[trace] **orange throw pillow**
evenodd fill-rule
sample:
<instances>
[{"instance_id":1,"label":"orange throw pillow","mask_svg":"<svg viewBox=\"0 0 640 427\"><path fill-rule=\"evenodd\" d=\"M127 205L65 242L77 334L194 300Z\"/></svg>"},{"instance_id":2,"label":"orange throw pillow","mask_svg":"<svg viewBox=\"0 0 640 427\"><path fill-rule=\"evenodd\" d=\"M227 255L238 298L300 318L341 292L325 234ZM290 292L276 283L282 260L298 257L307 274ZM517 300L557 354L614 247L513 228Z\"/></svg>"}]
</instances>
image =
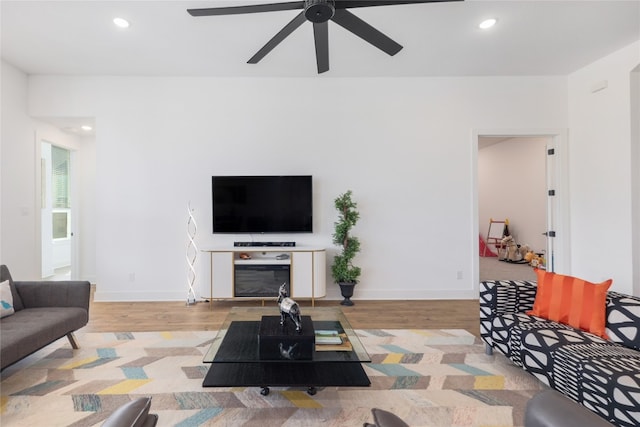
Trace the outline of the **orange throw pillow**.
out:
<instances>
[{"instance_id":1,"label":"orange throw pillow","mask_svg":"<svg viewBox=\"0 0 640 427\"><path fill-rule=\"evenodd\" d=\"M572 326L599 336L608 340L605 329L606 313L606 300L607 292L612 283L611 279L599 284L595 284L578 278L548 272L544 270L536 269L537 279L537 291L533 307L527 314L536 316Z\"/></svg>"}]
</instances>

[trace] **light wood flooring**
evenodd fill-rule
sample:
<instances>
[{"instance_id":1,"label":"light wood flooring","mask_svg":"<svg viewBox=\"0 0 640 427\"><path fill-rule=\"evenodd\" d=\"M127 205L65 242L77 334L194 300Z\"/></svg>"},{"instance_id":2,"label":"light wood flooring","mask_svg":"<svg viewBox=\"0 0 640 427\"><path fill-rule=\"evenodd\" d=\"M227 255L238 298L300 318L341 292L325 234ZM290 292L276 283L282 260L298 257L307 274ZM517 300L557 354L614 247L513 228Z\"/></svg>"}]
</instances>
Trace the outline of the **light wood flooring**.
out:
<instances>
[{"instance_id":1,"label":"light wood flooring","mask_svg":"<svg viewBox=\"0 0 640 427\"><path fill-rule=\"evenodd\" d=\"M125 302L119 303L91 302L89 323L83 330L89 332L160 331L201 330L216 330L220 328L230 308L234 306L261 306L261 301L215 301L211 304L200 302L196 305L188 306L183 302ZM316 306L325 307L340 307L354 328L361 329L369 328L374 329L464 329L479 336L479 304L477 300L398 300L380 301L356 300L353 307L340 306L337 300L316 300ZM505 263L493 258L484 258L480 257L480 280L514 279L527 280L535 280L533 269L527 265ZM299 301L303 309L311 305L309 301Z\"/></svg>"},{"instance_id":2,"label":"light wood flooring","mask_svg":"<svg viewBox=\"0 0 640 427\"><path fill-rule=\"evenodd\" d=\"M214 301L212 305L202 302L189 306L182 302L121 302L115 303L91 302L89 323L81 330L87 332L121 332L203 330L216 330L220 328L230 308L234 306L261 306L261 301ZM355 305L350 307L341 306L337 300L316 300L316 307L340 307L353 327L357 329L464 329L479 336L479 305L477 300L427 300L355 301ZM304 307L310 307L309 301L299 301L304 315ZM266 304L276 304L267 300Z\"/></svg>"},{"instance_id":3,"label":"light wood flooring","mask_svg":"<svg viewBox=\"0 0 640 427\"><path fill-rule=\"evenodd\" d=\"M230 308L234 306L262 306L261 301L215 301L211 304L200 302L194 305L188 306L183 302L124 302L118 303L92 302L90 310L90 321L83 330L87 332L164 331L197 330L216 330L220 328ZM316 307L340 307L354 328L359 329L412 329L465 329L479 337L479 300L473 300L390 300L384 301L356 300L354 306L350 307L341 306L337 300L316 300ZM514 279L527 280L535 280L533 269L527 265L505 263L493 258L484 258L480 257L480 280ZM303 309L311 305L309 301L299 301ZM266 304L275 303L266 300Z\"/></svg>"}]
</instances>

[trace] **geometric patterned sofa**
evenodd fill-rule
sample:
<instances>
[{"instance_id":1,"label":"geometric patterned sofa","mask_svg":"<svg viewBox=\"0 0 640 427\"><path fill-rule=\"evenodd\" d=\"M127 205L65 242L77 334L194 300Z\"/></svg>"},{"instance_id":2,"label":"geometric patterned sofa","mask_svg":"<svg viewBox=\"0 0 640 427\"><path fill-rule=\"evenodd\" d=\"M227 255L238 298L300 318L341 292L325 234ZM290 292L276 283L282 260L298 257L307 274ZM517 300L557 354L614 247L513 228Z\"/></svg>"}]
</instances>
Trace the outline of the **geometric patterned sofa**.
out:
<instances>
[{"instance_id":1,"label":"geometric patterned sofa","mask_svg":"<svg viewBox=\"0 0 640 427\"><path fill-rule=\"evenodd\" d=\"M495 349L550 387L564 394L617 426L632 427L640 426L640 298L609 291L606 300L606 330L609 340L570 326L524 313L533 308L537 287L536 282L499 280L480 282L480 332L490 354Z\"/></svg>"}]
</instances>

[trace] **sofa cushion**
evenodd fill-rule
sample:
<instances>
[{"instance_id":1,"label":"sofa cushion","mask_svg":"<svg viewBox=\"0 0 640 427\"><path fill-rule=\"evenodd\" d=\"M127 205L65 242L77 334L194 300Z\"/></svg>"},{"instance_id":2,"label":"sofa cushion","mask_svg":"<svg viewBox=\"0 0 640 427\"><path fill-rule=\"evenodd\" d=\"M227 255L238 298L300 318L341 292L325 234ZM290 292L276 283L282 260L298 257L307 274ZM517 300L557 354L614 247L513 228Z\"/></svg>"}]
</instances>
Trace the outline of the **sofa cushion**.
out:
<instances>
[{"instance_id":1,"label":"sofa cushion","mask_svg":"<svg viewBox=\"0 0 640 427\"><path fill-rule=\"evenodd\" d=\"M533 322L522 322L512 328L510 332L510 339L509 343L510 353L510 359L518 366L523 367L524 363L522 360L523 356L522 347L522 335L533 330L555 330L559 329L566 330L574 330L571 326L543 319L535 316L531 316Z\"/></svg>"},{"instance_id":2,"label":"sofa cushion","mask_svg":"<svg viewBox=\"0 0 640 427\"><path fill-rule=\"evenodd\" d=\"M512 312L514 313L508 313L495 317L492 322L490 339L491 338L493 347L497 349L506 356L512 360L512 352L511 345L513 341L512 338L512 334L519 329L521 324L528 323L533 323L543 321L545 324L549 322L523 313Z\"/></svg>"},{"instance_id":3,"label":"sofa cushion","mask_svg":"<svg viewBox=\"0 0 640 427\"><path fill-rule=\"evenodd\" d=\"M521 337L520 344L521 346L520 355L524 368L547 385L555 388L555 381L553 375L553 367L556 360L556 352L560 349L573 345L585 344L589 345L596 344L605 344L614 345L595 335L573 328L559 328L550 321L548 327L533 328L521 331Z\"/></svg>"},{"instance_id":4,"label":"sofa cushion","mask_svg":"<svg viewBox=\"0 0 640 427\"><path fill-rule=\"evenodd\" d=\"M75 331L85 325L88 320L88 314L86 310L78 307L51 307L47 308L29 308L18 311L13 315L2 319L2 334L0 334L0 359L2 368L7 366L36 351L71 332Z\"/></svg>"},{"instance_id":5,"label":"sofa cushion","mask_svg":"<svg viewBox=\"0 0 640 427\"><path fill-rule=\"evenodd\" d=\"M23 310L24 305L20 296L16 288L10 273L6 265L0 265L0 281L8 280L13 300L13 306L15 311Z\"/></svg>"},{"instance_id":6,"label":"sofa cushion","mask_svg":"<svg viewBox=\"0 0 640 427\"><path fill-rule=\"evenodd\" d=\"M13 303L13 299L10 286L9 280L6 280L0 283L0 319L11 315L15 312Z\"/></svg>"},{"instance_id":7,"label":"sofa cushion","mask_svg":"<svg viewBox=\"0 0 640 427\"><path fill-rule=\"evenodd\" d=\"M607 292L612 283L611 279L599 284L595 284L579 278L548 272L540 269L536 269L538 288L533 308L526 313L566 324L600 336L607 339L605 324L606 302Z\"/></svg>"}]
</instances>

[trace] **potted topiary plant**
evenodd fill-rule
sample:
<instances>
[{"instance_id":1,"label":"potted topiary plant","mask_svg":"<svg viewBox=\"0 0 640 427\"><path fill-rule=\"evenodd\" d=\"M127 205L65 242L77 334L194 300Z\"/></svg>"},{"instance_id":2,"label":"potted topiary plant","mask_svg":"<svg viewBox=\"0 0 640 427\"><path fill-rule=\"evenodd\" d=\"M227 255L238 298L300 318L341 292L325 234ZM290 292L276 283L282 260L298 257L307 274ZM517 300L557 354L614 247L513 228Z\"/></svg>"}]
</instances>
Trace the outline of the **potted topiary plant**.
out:
<instances>
[{"instance_id":1,"label":"potted topiary plant","mask_svg":"<svg viewBox=\"0 0 640 427\"><path fill-rule=\"evenodd\" d=\"M334 202L336 210L338 211L338 221L334 223L333 243L341 247L341 251L334 258L331 270L334 281L340 286L342 295L344 299L340 304L350 306L355 304L350 299L353 295L353 289L356 284L361 273L360 267L354 266L352 262L354 258L360 250L360 243L357 237L350 235L350 231L356 224L359 219L359 213L356 209L358 205L352 199L352 191L350 190L345 193L337 197Z\"/></svg>"}]
</instances>

